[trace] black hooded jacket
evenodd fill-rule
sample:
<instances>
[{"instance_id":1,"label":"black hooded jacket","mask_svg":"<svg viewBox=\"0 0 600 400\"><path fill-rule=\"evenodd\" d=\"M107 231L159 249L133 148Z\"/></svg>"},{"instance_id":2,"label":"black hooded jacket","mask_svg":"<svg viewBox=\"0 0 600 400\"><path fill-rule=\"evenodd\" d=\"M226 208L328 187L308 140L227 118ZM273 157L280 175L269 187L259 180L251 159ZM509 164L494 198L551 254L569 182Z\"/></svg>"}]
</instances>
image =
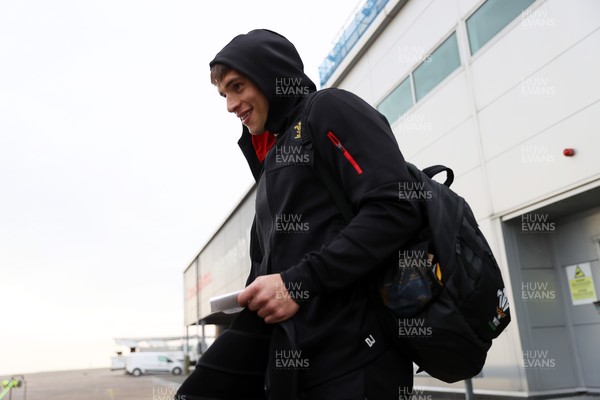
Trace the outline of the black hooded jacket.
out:
<instances>
[{"instance_id":1,"label":"black hooded jacket","mask_svg":"<svg viewBox=\"0 0 600 400\"><path fill-rule=\"evenodd\" d=\"M370 362L390 348L374 312L372 278L382 266L398 262L397 250L417 233L422 222L417 204L400 200L399 185L412 181L388 122L378 111L356 96L344 90L329 89L319 92L308 112L303 107L308 97L315 96L316 85L303 73L303 64L294 46L281 35L267 30L255 30L234 38L209 64L225 64L251 79L267 97L269 105L265 134L253 137L244 126L239 144L257 181L256 217L251 232L251 250L252 268L248 283L261 274L280 273L290 296L302 305L296 315L284 324L285 329L274 329L274 335L287 335L299 347L302 368L298 368L300 386L307 388L345 374ZM314 159L313 147L302 144L302 135L309 128L313 144L343 188L357 215L347 224L311 165Z\"/></svg>"}]
</instances>

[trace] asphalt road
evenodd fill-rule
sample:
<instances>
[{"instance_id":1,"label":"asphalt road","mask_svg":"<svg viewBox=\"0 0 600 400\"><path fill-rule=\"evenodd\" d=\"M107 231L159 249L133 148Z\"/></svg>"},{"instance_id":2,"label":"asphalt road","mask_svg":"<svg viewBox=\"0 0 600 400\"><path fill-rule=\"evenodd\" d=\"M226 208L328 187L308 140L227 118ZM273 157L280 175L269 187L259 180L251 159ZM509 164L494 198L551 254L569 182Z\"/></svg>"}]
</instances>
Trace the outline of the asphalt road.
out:
<instances>
[{"instance_id":1,"label":"asphalt road","mask_svg":"<svg viewBox=\"0 0 600 400\"><path fill-rule=\"evenodd\" d=\"M124 374L123 370L113 371L106 369L91 369L85 370L50 372L28 374L24 376L24 383L22 387L13 389L12 398L7 395L2 400L114 400L171 400L186 376L158 375L144 375L140 377L135 377ZM465 398L465 394L454 394L417 391L414 400L461 400ZM600 400L600 397L589 395L585 396L580 396L551 397L555 400ZM486 400L491 399L498 400L498 397L475 395L473 400ZM0 381L11 377L8 376L0 376ZM511 399L511 397L505 397L502 399Z\"/></svg>"},{"instance_id":2,"label":"asphalt road","mask_svg":"<svg viewBox=\"0 0 600 400\"><path fill-rule=\"evenodd\" d=\"M90 370L82 370L38 373L24 375L24 384L19 388L15 388L10 395L6 395L2 400L8 400L12 394L12 400L79 400L83 399L90 400L171 400L180 384L186 378L182 376L162 375L147 375L136 377L125 375L123 370L113 371L106 369L92 369ZM10 378L3 376L0 380Z\"/></svg>"}]
</instances>

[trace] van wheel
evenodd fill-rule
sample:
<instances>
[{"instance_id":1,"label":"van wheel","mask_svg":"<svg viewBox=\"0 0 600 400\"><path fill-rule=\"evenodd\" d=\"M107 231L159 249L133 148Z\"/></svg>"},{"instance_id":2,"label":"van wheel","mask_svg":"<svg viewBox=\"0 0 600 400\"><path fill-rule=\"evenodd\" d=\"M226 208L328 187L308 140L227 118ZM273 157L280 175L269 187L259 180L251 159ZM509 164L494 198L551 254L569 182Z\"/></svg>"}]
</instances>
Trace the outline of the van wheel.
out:
<instances>
[{"instance_id":1,"label":"van wheel","mask_svg":"<svg viewBox=\"0 0 600 400\"><path fill-rule=\"evenodd\" d=\"M182 371L182 369L178 367L176 367L172 370L172 374L175 375L181 375Z\"/></svg>"},{"instance_id":2,"label":"van wheel","mask_svg":"<svg viewBox=\"0 0 600 400\"><path fill-rule=\"evenodd\" d=\"M136 377L138 377L142 375L142 371L139 369L137 368L133 370L132 375Z\"/></svg>"}]
</instances>

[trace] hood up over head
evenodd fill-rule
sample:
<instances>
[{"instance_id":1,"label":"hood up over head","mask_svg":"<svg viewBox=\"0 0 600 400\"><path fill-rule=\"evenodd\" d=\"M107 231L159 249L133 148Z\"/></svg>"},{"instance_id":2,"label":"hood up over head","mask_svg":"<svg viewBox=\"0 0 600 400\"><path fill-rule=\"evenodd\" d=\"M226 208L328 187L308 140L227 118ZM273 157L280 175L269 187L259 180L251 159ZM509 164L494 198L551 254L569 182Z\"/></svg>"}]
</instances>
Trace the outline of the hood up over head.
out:
<instances>
[{"instance_id":1,"label":"hood up over head","mask_svg":"<svg viewBox=\"0 0 600 400\"><path fill-rule=\"evenodd\" d=\"M294 45L283 36L270 30L258 29L237 36L222 49L210 63L210 67L217 63L226 65L249 78L265 95L269 102L269 109L265 126L266 130L273 133L279 133L289 124L288 117L289 113L302 99L306 95L316 90L316 86L304 72L303 63Z\"/></svg>"}]
</instances>

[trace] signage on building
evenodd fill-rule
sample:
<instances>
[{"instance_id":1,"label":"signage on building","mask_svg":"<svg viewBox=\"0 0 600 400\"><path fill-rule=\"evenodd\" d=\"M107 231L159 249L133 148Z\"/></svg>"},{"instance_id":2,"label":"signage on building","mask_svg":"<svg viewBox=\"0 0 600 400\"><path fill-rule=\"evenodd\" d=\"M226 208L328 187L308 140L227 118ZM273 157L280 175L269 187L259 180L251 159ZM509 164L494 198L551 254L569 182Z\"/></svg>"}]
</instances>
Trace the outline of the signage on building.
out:
<instances>
[{"instance_id":1,"label":"signage on building","mask_svg":"<svg viewBox=\"0 0 600 400\"><path fill-rule=\"evenodd\" d=\"M591 267L589 262L586 263L578 264L568 266L565 268L567 275L571 297L573 305L591 304L598 300L595 289Z\"/></svg>"}]
</instances>

